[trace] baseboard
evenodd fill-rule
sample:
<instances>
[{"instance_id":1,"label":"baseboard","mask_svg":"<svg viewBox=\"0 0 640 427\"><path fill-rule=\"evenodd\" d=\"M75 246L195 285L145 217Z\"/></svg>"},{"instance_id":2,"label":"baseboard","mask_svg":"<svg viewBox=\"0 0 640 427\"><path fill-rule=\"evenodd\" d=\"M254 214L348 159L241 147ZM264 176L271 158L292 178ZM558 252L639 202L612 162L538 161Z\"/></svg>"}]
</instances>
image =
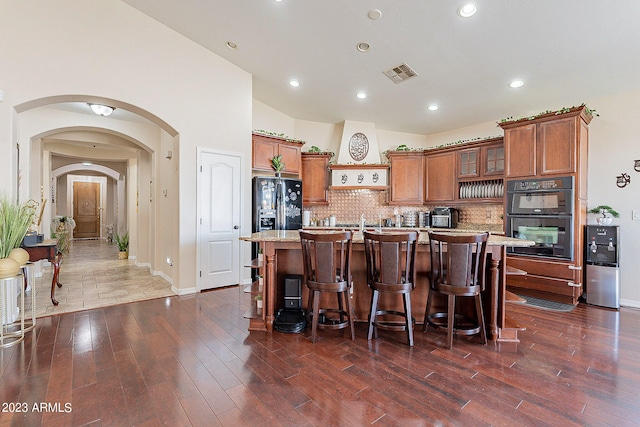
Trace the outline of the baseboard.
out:
<instances>
[{"instance_id":1,"label":"baseboard","mask_svg":"<svg viewBox=\"0 0 640 427\"><path fill-rule=\"evenodd\" d=\"M634 308L640 309L640 301L631 300L621 299L620 302L621 307Z\"/></svg>"},{"instance_id":2,"label":"baseboard","mask_svg":"<svg viewBox=\"0 0 640 427\"><path fill-rule=\"evenodd\" d=\"M171 290L178 295L183 295L194 294L198 291L197 290L194 286L193 288L179 289L172 285Z\"/></svg>"},{"instance_id":3,"label":"baseboard","mask_svg":"<svg viewBox=\"0 0 640 427\"><path fill-rule=\"evenodd\" d=\"M150 270L152 275L161 277L170 284L172 285L172 289L173 287L173 279L168 276L164 273L160 271L158 271Z\"/></svg>"}]
</instances>

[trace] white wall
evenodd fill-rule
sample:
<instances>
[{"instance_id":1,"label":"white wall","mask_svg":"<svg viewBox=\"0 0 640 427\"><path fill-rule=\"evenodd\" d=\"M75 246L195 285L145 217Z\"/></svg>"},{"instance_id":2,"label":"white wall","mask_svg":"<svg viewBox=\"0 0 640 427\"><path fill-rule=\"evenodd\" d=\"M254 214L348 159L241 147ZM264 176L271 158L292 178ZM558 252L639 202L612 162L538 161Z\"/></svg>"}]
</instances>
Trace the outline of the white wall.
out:
<instances>
[{"instance_id":1,"label":"white wall","mask_svg":"<svg viewBox=\"0 0 640 427\"><path fill-rule=\"evenodd\" d=\"M620 272L621 288L621 305L640 307L640 224L640 220L632 220L632 210L640 210L640 173L634 171L634 160L640 159L640 102L640 91L636 91L587 101L587 105L596 110L599 116L594 118L589 127L590 137L589 153L588 208L603 204L609 205L620 213L620 218L613 221L613 225L619 225L621 233ZM616 177L626 172L631 178L631 184L623 188L617 188ZM589 223L595 223L595 215L589 214Z\"/></svg>"},{"instance_id":2,"label":"white wall","mask_svg":"<svg viewBox=\"0 0 640 427\"><path fill-rule=\"evenodd\" d=\"M5 154L0 157L0 176L3 190L13 193L16 187L16 170L12 154L15 140L31 136L21 134L16 121L17 111L42 98L75 95L90 96L114 101L116 107L132 105L159 118L176 131L179 143L173 151L180 175L174 206L177 212L171 225L157 224L160 230L177 228L178 239L171 242L180 260L173 268L174 286L179 290L195 290L197 225L196 196L197 146L230 149L244 153L246 159L251 159L251 76L245 72L120 1L32 0L21 2L0 2L0 16L8 17L0 27L0 55L3 64L0 68L0 88L5 94L5 101L0 103L0 149ZM244 217L242 230L250 230L250 217ZM250 189L247 183L244 199L250 204Z\"/></svg>"}]
</instances>

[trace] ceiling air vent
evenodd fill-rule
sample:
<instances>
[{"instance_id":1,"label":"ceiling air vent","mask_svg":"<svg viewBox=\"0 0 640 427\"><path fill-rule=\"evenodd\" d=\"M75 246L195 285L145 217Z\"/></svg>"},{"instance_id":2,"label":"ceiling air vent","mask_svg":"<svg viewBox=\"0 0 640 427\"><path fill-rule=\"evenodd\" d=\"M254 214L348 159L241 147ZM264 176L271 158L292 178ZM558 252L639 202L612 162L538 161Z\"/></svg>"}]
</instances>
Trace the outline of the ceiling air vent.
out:
<instances>
[{"instance_id":1,"label":"ceiling air vent","mask_svg":"<svg viewBox=\"0 0 640 427\"><path fill-rule=\"evenodd\" d=\"M418 75L410 66L405 63L399 65L388 70L383 72L386 76L390 78L395 84L400 83Z\"/></svg>"}]
</instances>

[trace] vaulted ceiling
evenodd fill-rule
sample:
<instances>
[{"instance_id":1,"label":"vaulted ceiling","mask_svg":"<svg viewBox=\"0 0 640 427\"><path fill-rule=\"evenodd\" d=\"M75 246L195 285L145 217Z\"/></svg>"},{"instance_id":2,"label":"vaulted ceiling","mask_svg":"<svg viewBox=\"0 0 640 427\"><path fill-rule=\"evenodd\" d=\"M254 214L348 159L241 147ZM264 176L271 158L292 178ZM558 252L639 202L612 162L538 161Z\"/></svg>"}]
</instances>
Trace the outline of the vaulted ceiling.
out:
<instances>
[{"instance_id":1,"label":"vaulted ceiling","mask_svg":"<svg viewBox=\"0 0 640 427\"><path fill-rule=\"evenodd\" d=\"M602 1L598 0L475 0L478 12L470 18L461 18L456 12L465 0L358 0L338 1L314 0L123 0L128 4L203 46L253 75L254 98L296 119L333 123L351 120L375 123L377 128L411 133L428 134L508 117L518 117L579 104L599 97L640 88L640 2L633 0ZM397 85L382 72L405 63L418 75ZM514 79L524 80L524 86L515 90L508 85ZM365 53L356 49L361 42L371 46ZM438 105L438 111L428 111L428 105ZM366 92L366 99L356 98L358 92ZM289 86L292 79L299 81L299 87Z\"/></svg>"}]
</instances>

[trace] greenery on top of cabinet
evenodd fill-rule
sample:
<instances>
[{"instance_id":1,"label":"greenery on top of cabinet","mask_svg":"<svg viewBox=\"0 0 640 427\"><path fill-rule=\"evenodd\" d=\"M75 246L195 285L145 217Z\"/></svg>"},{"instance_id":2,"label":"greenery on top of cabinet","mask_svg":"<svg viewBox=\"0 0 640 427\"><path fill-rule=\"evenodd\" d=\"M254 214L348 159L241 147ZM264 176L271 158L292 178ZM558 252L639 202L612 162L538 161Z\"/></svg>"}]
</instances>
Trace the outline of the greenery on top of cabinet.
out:
<instances>
[{"instance_id":1,"label":"greenery on top of cabinet","mask_svg":"<svg viewBox=\"0 0 640 427\"><path fill-rule=\"evenodd\" d=\"M556 111L551 110L547 110L531 116L527 116L518 118L509 117L501 119L498 125L510 122L516 122L522 120L533 120L537 118L542 116L551 114L558 115L565 114L580 108L585 108L585 112L589 115L594 116L599 116L595 109L591 109L583 103L578 106L564 107Z\"/></svg>"},{"instance_id":2,"label":"greenery on top of cabinet","mask_svg":"<svg viewBox=\"0 0 640 427\"><path fill-rule=\"evenodd\" d=\"M301 144L305 144L306 142L307 141L291 138L289 137L283 133L280 133L272 132L260 129L256 129L252 131L257 134L261 134L267 136L271 136L281 138L288 142L292 142Z\"/></svg>"}]
</instances>

